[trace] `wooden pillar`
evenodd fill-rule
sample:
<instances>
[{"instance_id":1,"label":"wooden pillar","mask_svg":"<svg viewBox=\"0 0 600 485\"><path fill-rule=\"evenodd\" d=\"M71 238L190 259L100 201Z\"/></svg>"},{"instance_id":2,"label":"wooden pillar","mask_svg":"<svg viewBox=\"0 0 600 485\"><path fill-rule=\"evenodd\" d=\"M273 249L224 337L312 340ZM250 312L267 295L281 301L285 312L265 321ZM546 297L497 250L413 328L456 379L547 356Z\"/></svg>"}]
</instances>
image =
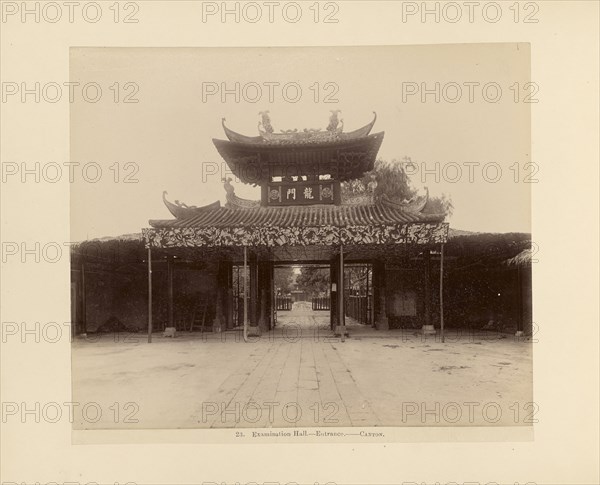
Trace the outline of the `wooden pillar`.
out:
<instances>
[{"instance_id":1,"label":"wooden pillar","mask_svg":"<svg viewBox=\"0 0 600 485\"><path fill-rule=\"evenodd\" d=\"M167 256L167 274L168 296L168 327L174 327L174 299L173 286L174 260L173 256Z\"/></svg>"},{"instance_id":2,"label":"wooden pillar","mask_svg":"<svg viewBox=\"0 0 600 485\"><path fill-rule=\"evenodd\" d=\"M381 261L376 261L373 266L374 305L374 311L375 327L379 330L389 330L389 324L387 316L386 291L386 284L385 263Z\"/></svg>"},{"instance_id":3,"label":"wooden pillar","mask_svg":"<svg viewBox=\"0 0 600 485\"><path fill-rule=\"evenodd\" d=\"M243 289L243 337L245 342L247 342L248 328L248 304L247 271L248 267L247 260L247 248L245 245L243 249L244 260L243 269L243 282L244 280Z\"/></svg>"},{"instance_id":4,"label":"wooden pillar","mask_svg":"<svg viewBox=\"0 0 600 485\"><path fill-rule=\"evenodd\" d=\"M228 290L228 264L223 261L219 261L218 265L217 276L216 301L216 307L215 316L213 322L213 332L219 333L225 330L226 322L226 301Z\"/></svg>"},{"instance_id":5,"label":"wooden pillar","mask_svg":"<svg viewBox=\"0 0 600 485\"><path fill-rule=\"evenodd\" d=\"M338 292L338 325L335 332L336 336L341 336L341 342L345 341L346 332L345 319L345 293L344 270L344 257L343 246L340 244L340 251L338 259L338 282L337 286Z\"/></svg>"},{"instance_id":6,"label":"wooden pillar","mask_svg":"<svg viewBox=\"0 0 600 485\"><path fill-rule=\"evenodd\" d=\"M439 294L439 304L440 320L441 338L443 344L445 342L444 325L444 310L443 287L443 283L444 261L444 244L441 244L440 253L440 271Z\"/></svg>"},{"instance_id":7,"label":"wooden pillar","mask_svg":"<svg viewBox=\"0 0 600 485\"><path fill-rule=\"evenodd\" d=\"M267 261L261 261L258 265L258 283L259 307L258 311L259 315L258 321L258 325L261 331L268 331L270 326L269 321L269 305L268 296L271 285L270 278L271 272L270 263Z\"/></svg>"},{"instance_id":8,"label":"wooden pillar","mask_svg":"<svg viewBox=\"0 0 600 485\"><path fill-rule=\"evenodd\" d=\"M366 266L366 290L364 302L365 302L364 314L365 316L365 324L370 325L373 323L370 317L370 307L369 303L370 299L369 297L370 287L370 280L369 282L370 274L370 270L369 266Z\"/></svg>"},{"instance_id":9,"label":"wooden pillar","mask_svg":"<svg viewBox=\"0 0 600 485\"><path fill-rule=\"evenodd\" d=\"M240 303L243 299L243 295L241 292L241 288L245 288L240 283L241 279L245 277L246 266L246 262L244 262L244 266L241 268L237 265L236 272L237 277L236 294L236 298L235 307L236 309L235 322L237 326L243 325L244 321L243 308L243 303L240 307ZM246 258L246 249L244 249L244 258Z\"/></svg>"},{"instance_id":10,"label":"wooden pillar","mask_svg":"<svg viewBox=\"0 0 600 485\"><path fill-rule=\"evenodd\" d=\"M262 287L260 289L259 314L258 325L261 332L268 331L267 312L266 313L267 307L267 292L266 288Z\"/></svg>"},{"instance_id":11,"label":"wooden pillar","mask_svg":"<svg viewBox=\"0 0 600 485\"><path fill-rule=\"evenodd\" d=\"M266 183L262 183L261 186L261 206L265 207L268 206L268 184Z\"/></svg>"},{"instance_id":12,"label":"wooden pillar","mask_svg":"<svg viewBox=\"0 0 600 485\"><path fill-rule=\"evenodd\" d=\"M225 325L226 329L230 329L234 327L233 316L233 308L234 310L233 301L233 264L229 261L226 266L227 285L226 298L226 304L225 315L226 321Z\"/></svg>"},{"instance_id":13,"label":"wooden pillar","mask_svg":"<svg viewBox=\"0 0 600 485\"><path fill-rule=\"evenodd\" d=\"M258 287L258 270L257 257L255 253L250 253L250 275L249 279L250 285L250 294L249 296L250 300L249 321L250 327L255 327L251 330L254 334L257 333L259 320L259 299L260 295Z\"/></svg>"},{"instance_id":14,"label":"wooden pillar","mask_svg":"<svg viewBox=\"0 0 600 485\"><path fill-rule=\"evenodd\" d=\"M341 203L341 185L339 180L334 180L333 183L333 192L334 204L336 205L340 205Z\"/></svg>"},{"instance_id":15,"label":"wooden pillar","mask_svg":"<svg viewBox=\"0 0 600 485\"><path fill-rule=\"evenodd\" d=\"M338 324L338 286L339 280L338 276L339 272L339 256L336 255L331 259L330 264L330 289L331 287L330 296L330 327L333 331Z\"/></svg>"},{"instance_id":16,"label":"wooden pillar","mask_svg":"<svg viewBox=\"0 0 600 485\"><path fill-rule=\"evenodd\" d=\"M423 281L424 291L424 323L422 327L422 333L425 335L432 335L436 333L434 326L431 321L431 255L429 249L425 249L423 252L424 262L424 277Z\"/></svg>"},{"instance_id":17,"label":"wooden pillar","mask_svg":"<svg viewBox=\"0 0 600 485\"><path fill-rule=\"evenodd\" d=\"M271 262L269 266L270 276L269 296L268 300L269 308L269 329L273 329L275 326L275 314L276 310L275 305L276 305L275 294L275 289L274 268L274 264Z\"/></svg>"},{"instance_id":18,"label":"wooden pillar","mask_svg":"<svg viewBox=\"0 0 600 485\"><path fill-rule=\"evenodd\" d=\"M152 312L152 271L151 254L151 250L149 247L147 252L148 274L148 332L148 343L152 343L152 333L153 329Z\"/></svg>"}]
</instances>

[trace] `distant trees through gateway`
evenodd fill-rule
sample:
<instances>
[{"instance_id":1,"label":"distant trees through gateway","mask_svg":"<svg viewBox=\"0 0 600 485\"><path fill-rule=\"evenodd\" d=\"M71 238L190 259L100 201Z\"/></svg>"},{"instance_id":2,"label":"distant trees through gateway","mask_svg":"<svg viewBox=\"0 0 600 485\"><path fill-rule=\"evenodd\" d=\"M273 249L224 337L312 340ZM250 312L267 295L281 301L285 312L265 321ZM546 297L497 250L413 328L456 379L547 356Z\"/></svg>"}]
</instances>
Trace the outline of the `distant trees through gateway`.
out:
<instances>
[{"instance_id":1,"label":"distant trees through gateway","mask_svg":"<svg viewBox=\"0 0 600 485\"><path fill-rule=\"evenodd\" d=\"M284 266L275 268L275 287L277 294L283 296L288 295L293 292L303 293L308 299L328 296L330 291L330 271L329 267L322 265L305 265L303 266ZM372 266L367 264L350 264L345 267L344 272L345 289L352 295L366 295L372 282Z\"/></svg>"}]
</instances>

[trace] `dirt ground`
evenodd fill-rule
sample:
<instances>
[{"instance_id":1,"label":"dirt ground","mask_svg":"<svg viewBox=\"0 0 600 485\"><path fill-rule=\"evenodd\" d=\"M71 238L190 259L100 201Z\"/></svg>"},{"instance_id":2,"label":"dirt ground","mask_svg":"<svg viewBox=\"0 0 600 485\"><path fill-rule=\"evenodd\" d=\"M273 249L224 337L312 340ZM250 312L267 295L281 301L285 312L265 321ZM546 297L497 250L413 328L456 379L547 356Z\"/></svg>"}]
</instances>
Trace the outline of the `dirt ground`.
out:
<instances>
[{"instance_id":1,"label":"dirt ground","mask_svg":"<svg viewBox=\"0 0 600 485\"><path fill-rule=\"evenodd\" d=\"M423 336L413 331L394 330L383 332L351 322L347 325L351 335L344 342L331 336L328 326L329 312L315 312L298 305L292 312L279 312L277 330L243 343L239 330L218 334L179 334L174 339L155 334L151 345L143 334L111 334L74 340L72 350L73 400L78 405L74 417L74 429L211 428L328 427L347 426L529 426L536 418L532 395L532 341L494 333L450 332L442 345L439 336Z\"/></svg>"}]
</instances>

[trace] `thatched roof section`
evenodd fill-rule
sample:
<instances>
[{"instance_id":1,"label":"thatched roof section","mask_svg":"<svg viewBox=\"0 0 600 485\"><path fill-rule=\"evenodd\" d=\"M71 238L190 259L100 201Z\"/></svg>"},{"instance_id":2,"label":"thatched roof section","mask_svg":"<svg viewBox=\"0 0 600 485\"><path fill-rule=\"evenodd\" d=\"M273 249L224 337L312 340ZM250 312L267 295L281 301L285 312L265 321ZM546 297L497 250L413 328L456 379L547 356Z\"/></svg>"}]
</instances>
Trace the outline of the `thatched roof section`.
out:
<instances>
[{"instance_id":1,"label":"thatched roof section","mask_svg":"<svg viewBox=\"0 0 600 485\"><path fill-rule=\"evenodd\" d=\"M71 246L71 260L74 265L84 261L88 263L109 264L137 263L144 261L146 254L146 250L140 233L136 234L131 234L115 237L108 237L89 240L79 242Z\"/></svg>"},{"instance_id":2,"label":"thatched roof section","mask_svg":"<svg viewBox=\"0 0 600 485\"><path fill-rule=\"evenodd\" d=\"M502 263L506 265L506 266L518 268L521 267L529 267L532 262L532 257L533 253L531 247L522 251L515 256L506 260Z\"/></svg>"}]
</instances>

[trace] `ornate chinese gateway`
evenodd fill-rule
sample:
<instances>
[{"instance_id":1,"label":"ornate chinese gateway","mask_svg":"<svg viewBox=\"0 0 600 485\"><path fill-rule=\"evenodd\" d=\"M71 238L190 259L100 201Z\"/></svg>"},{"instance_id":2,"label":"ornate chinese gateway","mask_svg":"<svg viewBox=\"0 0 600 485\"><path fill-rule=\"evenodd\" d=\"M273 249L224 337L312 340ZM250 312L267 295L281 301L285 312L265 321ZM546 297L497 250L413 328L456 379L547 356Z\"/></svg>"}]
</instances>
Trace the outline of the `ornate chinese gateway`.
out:
<instances>
[{"instance_id":1,"label":"ornate chinese gateway","mask_svg":"<svg viewBox=\"0 0 600 485\"><path fill-rule=\"evenodd\" d=\"M250 305L248 318L244 317L244 336L248 326L267 332L275 326L274 264L296 264L303 261L330 265L331 328L344 334L344 292L336 288L344 288L344 260L360 261L373 267L373 285L370 303L376 328L384 329L388 326L385 294L386 262L408 248L420 248L415 254L428 255L433 246L445 243L448 237L448 224L444 222L444 215L424 212L429 192L408 201L395 201L393 193L376 197L377 182L373 174L366 184L360 181L372 169L384 137L384 132L371 133L377 117L360 128L345 133L343 120L339 119L339 110L334 110L325 129L274 130L268 111L259 112L258 135L248 136L233 131L222 121L226 139L213 139L214 146L237 179L244 183L261 186L261 200L248 200L237 197L231 178L223 180L227 204L214 203L199 207L167 199L167 192L163 193L164 203L174 218L149 221L151 227L143 230L150 266L154 249L168 262L169 327L173 325L173 268L176 255L181 263L202 260L217 264L214 331L233 329L233 268L249 261L249 293L244 290L244 306ZM423 329L434 329L426 316ZM425 297L425 314L429 315L429 298ZM149 335L152 329L152 317L150 312ZM150 276L149 302L152 298Z\"/></svg>"},{"instance_id":2,"label":"ornate chinese gateway","mask_svg":"<svg viewBox=\"0 0 600 485\"><path fill-rule=\"evenodd\" d=\"M213 143L236 177L243 182L261 186L261 200L247 200L237 197L231 179L224 180L227 204L223 207L218 202L202 207L189 206L178 201L170 202L163 193L165 203L175 220L150 220L151 228L143 232L149 247L253 246L340 245L367 245L444 243L447 237L448 225L443 222L444 214L423 214L428 195L403 203L395 202L386 196L374 198L376 183L374 179L355 194L343 193L340 183L358 179L373 168L378 151L384 138L384 132L370 134L377 117L361 128L348 132L343 132L343 120L338 119L339 109L331 113L326 129L283 130L275 132L267 111L260 112L259 136L246 136L229 129L223 119L223 126L227 140L213 139Z\"/></svg>"}]
</instances>

